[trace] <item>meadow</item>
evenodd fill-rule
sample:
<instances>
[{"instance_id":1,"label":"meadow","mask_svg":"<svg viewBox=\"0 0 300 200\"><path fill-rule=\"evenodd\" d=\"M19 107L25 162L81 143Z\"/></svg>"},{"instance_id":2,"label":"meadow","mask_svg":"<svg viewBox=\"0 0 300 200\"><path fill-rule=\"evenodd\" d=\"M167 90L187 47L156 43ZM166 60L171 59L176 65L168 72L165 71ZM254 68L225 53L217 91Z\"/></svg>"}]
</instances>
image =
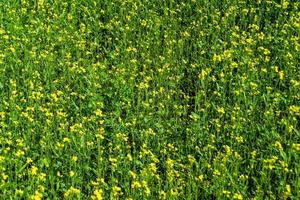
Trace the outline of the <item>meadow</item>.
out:
<instances>
[{"instance_id":1,"label":"meadow","mask_svg":"<svg viewBox=\"0 0 300 200\"><path fill-rule=\"evenodd\" d=\"M108 199L141 200L145 199L178 200L226 199L231 200L300 199L300 2L295 0L110 0L0 0L0 200L28 199L39 200L45 199L94 200Z\"/></svg>"}]
</instances>

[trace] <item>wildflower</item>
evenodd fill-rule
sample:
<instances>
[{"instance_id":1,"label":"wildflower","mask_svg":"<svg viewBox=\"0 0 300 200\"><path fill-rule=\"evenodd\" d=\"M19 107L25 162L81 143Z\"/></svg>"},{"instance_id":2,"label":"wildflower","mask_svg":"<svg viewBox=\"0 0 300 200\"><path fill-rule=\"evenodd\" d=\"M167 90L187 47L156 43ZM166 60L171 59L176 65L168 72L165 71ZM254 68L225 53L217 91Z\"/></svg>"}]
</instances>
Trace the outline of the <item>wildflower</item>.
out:
<instances>
[{"instance_id":1,"label":"wildflower","mask_svg":"<svg viewBox=\"0 0 300 200\"><path fill-rule=\"evenodd\" d=\"M278 141L276 141L274 145L278 150L283 150L281 143Z\"/></svg>"},{"instance_id":2,"label":"wildflower","mask_svg":"<svg viewBox=\"0 0 300 200\"><path fill-rule=\"evenodd\" d=\"M65 193L64 196L67 197L75 195L76 196L80 195L80 190L76 188L75 189L72 185Z\"/></svg>"},{"instance_id":3,"label":"wildflower","mask_svg":"<svg viewBox=\"0 0 300 200\"><path fill-rule=\"evenodd\" d=\"M45 181L46 179L46 174L44 173L40 173L38 177L40 179L38 180Z\"/></svg>"},{"instance_id":4,"label":"wildflower","mask_svg":"<svg viewBox=\"0 0 300 200\"><path fill-rule=\"evenodd\" d=\"M243 200L243 196L241 194L237 193L236 192L233 196L233 199L239 200Z\"/></svg>"},{"instance_id":5,"label":"wildflower","mask_svg":"<svg viewBox=\"0 0 300 200\"><path fill-rule=\"evenodd\" d=\"M285 195L287 197L291 196L292 195L291 188L291 187L288 183L285 188L284 196Z\"/></svg>"},{"instance_id":6,"label":"wildflower","mask_svg":"<svg viewBox=\"0 0 300 200\"><path fill-rule=\"evenodd\" d=\"M72 177L75 175L75 172L71 170L69 174L71 178Z\"/></svg>"},{"instance_id":7,"label":"wildflower","mask_svg":"<svg viewBox=\"0 0 300 200\"><path fill-rule=\"evenodd\" d=\"M235 138L238 143L243 143L244 142L244 138L241 136L236 136Z\"/></svg>"},{"instance_id":8,"label":"wildflower","mask_svg":"<svg viewBox=\"0 0 300 200\"><path fill-rule=\"evenodd\" d=\"M289 2L285 0L283 0L282 3L282 7L283 9L287 9L289 4Z\"/></svg>"},{"instance_id":9,"label":"wildflower","mask_svg":"<svg viewBox=\"0 0 300 200\"><path fill-rule=\"evenodd\" d=\"M77 162L78 158L77 156L72 156L71 160L75 162Z\"/></svg>"},{"instance_id":10,"label":"wildflower","mask_svg":"<svg viewBox=\"0 0 300 200\"><path fill-rule=\"evenodd\" d=\"M214 54L213 57L213 61L217 62L221 61L221 56L216 54Z\"/></svg>"},{"instance_id":11,"label":"wildflower","mask_svg":"<svg viewBox=\"0 0 300 200\"><path fill-rule=\"evenodd\" d=\"M101 189L98 189L94 190L92 197L93 200L102 200L103 198L103 190Z\"/></svg>"},{"instance_id":12,"label":"wildflower","mask_svg":"<svg viewBox=\"0 0 300 200\"><path fill-rule=\"evenodd\" d=\"M24 191L20 189L16 189L15 192L16 195L23 195Z\"/></svg>"},{"instance_id":13,"label":"wildflower","mask_svg":"<svg viewBox=\"0 0 300 200\"><path fill-rule=\"evenodd\" d=\"M209 68L205 69L202 69L198 76L200 80L204 79L211 71L211 69Z\"/></svg>"},{"instance_id":14,"label":"wildflower","mask_svg":"<svg viewBox=\"0 0 300 200\"><path fill-rule=\"evenodd\" d=\"M289 108L291 114L298 115L300 115L300 107L295 105L291 105Z\"/></svg>"},{"instance_id":15,"label":"wildflower","mask_svg":"<svg viewBox=\"0 0 300 200\"><path fill-rule=\"evenodd\" d=\"M99 128L99 129L95 136L96 136L96 138L103 140L104 139L104 135L105 131L103 127Z\"/></svg>"},{"instance_id":16,"label":"wildflower","mask_svg":"<svg viewBox=\"0 0 300 200\"><path fill-rule=\"evenodd\" d=\"M283 71L279 71L279 79L282 80L284 79L284 75L285 76Z\"/></svg>"},{"instance_id":17,"label":"wildflower","mask_svg":"<svg viewBox=\"0 0 300 200\"><path fill-rule=\"evenodd\" d=\"M218 107L217 110L217 112L221 114L225 114L225 109L222 107Z\"/></svg>"},{"instance_id":18,"label":"wildflower","mask_svg":"<svg viewBox=\"0 0 300 200\"><path fill-rule=\"evenodd\" d=\"M36 191L34 195L33 196L32 194L30 199L35 200L41 200L43 196L42 195L40 192Z\"/></svg>"},{"instance_id":19,"label":"wildflower","mask_svg":"<svg viewBox=\"0 0 300 200\"><path fill-rule=\"evenodd\" d=\"M61 171L57 171L56 175L59 177L62 177L61 173L59 172Z\"/></svg>"},{"instance_id":20,"label":"wildflower","mask_svg":"<svg viewBox=\"0 0 300 200\"><path fill-rule=\"evenodd\" d=\"M28 157L26 161L27 164L29 164L33 162L32 158Z\"/></svg>"},{"instance_id":21,"label":"wildflower","mask_svg":"<svg viewBox=\"0 0 300 200\"><path fill-rule=\"evenodd\" d=\"M222 191L223 195L224 195L229 198L229 195L232 193L230 191L224 190Z\"/></svg>"},{"instance_id":22,"label":"wildflower","mask_svg":"<svg viewBox=\"0 0 300 200\"><path fill-rule=\"evenodd\" d=\"M202 182L204 178L204 176L202 175L200 175L196 178L201 182Z\"/></svg>"},{"instance_id":23,"label":"wildflower","mask_svg":"<svg viewBox=\"0 0 300 200\"><path fill-rule=\"evenodd\" d=\"M213 176L220 176L221 175L220 171L216 169L216 170L213 171Z\"/></svg>"},{"instance_id":24,"label":"wildflower","mask_svg":"<svg viewBox=\"0 0 300 200\"><path fill-rule=\"evenodd\" d=\"M20 157L24 155L26 153L24 151L20 150L18 150L16 154L17 157Z\"/></svg>"},{"instance_id":25,"label":"wildflower","mask_svg":"<svg viewBox=\"0 0 300 200\"><path fill-rule=\"evenodd\" d=\"M63 140L63 142L70 143L71 140L67 137L64 137Z\"/></svg>"},{"instance_id":26,"label":"wildflower","mask_svg":"<svg viewBox=\"0 0 300 200\"><path fill-rule=\"evenodd\" d=\"M32 166L30 171L31 175L36 175L38 171L38 168L36 166Z\"/></svg>"},{"instance_id":27,"label":"wildflower","mask_svg":"<svg viewBox=\"0 0 300 200\"><path fill-rule=\"evenodd\" d=\"M292 148L296 150L296 151L300 151L300 144L294 143L292 144Z\"/></svg>"},{"instance_id":28,"label":"wildflower","mask_svg":"<svg viewBox=\"0 0 300 200\"><path fill-rule=\"evenodd\" d=\"M143 186L139 183L141 182L135 181L133 181L131 185L131 188L135 189L136 188L140 188Z\"/></svg>"},{"instance_id":29,"label":"wildflower","mask_svg":"<svg viewBox=\"0 0 300 200\"><path fill-rule=\"evenodd\" d=\"M146 181L142 181L142 186L144 189L144 193L145 191L146 196L149 196L151 192L150 191L150 190Z\"/></svg>"},{"instance_id":30,"label":"wildflower","mask_svg":"<svg viewBox=\"0 0 300 200\"><path fill-rule=\"evenodd\" d=\"M95 111L95 115L99 117L102 117L103 115L101 110L99 109L98 109Z\"/></svg>"},{"instance_id":31,"label":"wildflower","mask_svg":"<svg viewBox=\"0 0 300 200\"><path fill-rule=\"evenodd\" d=\"M112 191L112 195L115 197L121 194L121 188L117 186L113 186Z\"/></svg>"},{"instance_id":32,"label":"wildflower","mask_svg":"<svg viewBox=\"0 0 300 200\"><path fill-rule=\"evenodd\" d=\"M4 29L0 28L0 35L7 33L6 32Z\"/></svg>"},{"instance_id":33,"label":"wildflower","mask_svg":"<svg viewBox=\"0 0 300 200\"><path fill-rule=\"evenodd\" d=\"M171 192L171 196L175 197L178 196L179 193L177 189L172 188L170 194Z\"/></svg>"},{"instance_id":34,"label":"wildflower","mask_svg":"<svg viewBox=\"0 0 300 200\"><path fill-rule=\"evenodd\" d=\"M157 172L157 168L155 163L150 163L149 165L149 169L152 173L156 173Z\"/></svg>"},{"instance_id":35,"label":"wildflower","mask_svg":"<svg viewBox=\"0 0 300 200\"><path fill-rule=\"evenodd\" d=\"M191 165L195 163L196 163L196 158L195 160L194 156L190 155L188 155L188 159Z\"/></svg>"},{"instance_id":36,"label":"wildflower","mask_svg":"<svg viewBox=\"0 0 300 200\"><path fill-rule=\"evenodd\" d=\"M159 199L165 200L166 198L166 192L162 191L160 191L159 194Z\"/></svg>"},{"instance_id":37,"label":"wildflower","mask_svg":"<svg viewBox=\"0 0 300 200\"><path fill-rule=\"evenodd\" d=\"M166 163L169 168L173 168L173 167L175 163L175 161L169 158L168 158L166 162Z\"/></svg>"}]
</instances>

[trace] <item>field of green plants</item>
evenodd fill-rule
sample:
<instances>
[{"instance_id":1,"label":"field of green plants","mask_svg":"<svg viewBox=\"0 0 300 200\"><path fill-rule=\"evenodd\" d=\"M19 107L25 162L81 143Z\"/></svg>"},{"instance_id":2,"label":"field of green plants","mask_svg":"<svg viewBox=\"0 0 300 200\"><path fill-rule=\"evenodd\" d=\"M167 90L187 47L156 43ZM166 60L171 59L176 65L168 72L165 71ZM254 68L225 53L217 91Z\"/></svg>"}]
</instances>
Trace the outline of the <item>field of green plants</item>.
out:
<instances>
[{"instance_id":1,"label":"field of green plants","mask_svg":"<svg viewBox=\"0 0 300 200\"><path fill-rule=\"evenodd\" d=\"M300 2L295 0L101 0L6 0L0 2L0 199L31 199L35 200L50 199L89 200L114 199L135 200L152 199L180 200L225 199L232 200L300 199Z\"/></svg>"}]
</instances>

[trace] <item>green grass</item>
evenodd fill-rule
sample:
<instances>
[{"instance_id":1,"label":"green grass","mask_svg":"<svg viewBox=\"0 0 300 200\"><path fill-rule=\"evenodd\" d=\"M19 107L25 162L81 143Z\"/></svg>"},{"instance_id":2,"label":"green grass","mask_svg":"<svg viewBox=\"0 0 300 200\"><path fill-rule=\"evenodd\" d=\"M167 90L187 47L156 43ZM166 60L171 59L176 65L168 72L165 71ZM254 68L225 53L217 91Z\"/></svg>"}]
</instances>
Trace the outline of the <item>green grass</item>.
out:
<instances>
[{"instance_id":1,"label":"green grass","mask_svg":"<svg viewBox=\"0 0 300 200\"><path fill-rule=\"evenodd\" d=\"M0 1L0 199L201 199L300 199L300 97L300 3L295 0L281 1L191 0L183 1L175 0L107 1L50 0L28 1L22 0L10 1Z\"/></svg>"}]
</instances>

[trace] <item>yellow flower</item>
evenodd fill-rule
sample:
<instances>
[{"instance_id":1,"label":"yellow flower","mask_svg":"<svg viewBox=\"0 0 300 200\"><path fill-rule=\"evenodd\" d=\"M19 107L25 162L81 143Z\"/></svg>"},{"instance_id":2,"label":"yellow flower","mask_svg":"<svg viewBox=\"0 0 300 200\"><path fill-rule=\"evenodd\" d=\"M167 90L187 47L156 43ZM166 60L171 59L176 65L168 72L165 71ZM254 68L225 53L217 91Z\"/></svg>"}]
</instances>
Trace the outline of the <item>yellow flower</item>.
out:
<instances>
[{"instance_id":1,"label":"yellow flower","mask_svg":"<svg viewBox=\"0 0 300 200\"><path fill-rule=\"evenodd\" d=\"M230 191L224 190L222 192L226 197L230 197L228 196L232 193Z\"/></svg>"},{"instance_id":2,"label":"yellow flower","mask_svg":"<svg viewBox=\"0 0 300 200\"><path fill-rule=\"evenodd\" d=\"M59 172L61 171L57 171L57 175L58 177L62 177L61 173Z\"/></svg>"},{"instance_id":3,"label":"yellow flower","mask_svg":"<svg viewBox=\"0 0 300 200\"><path fill-rule=\"evenodd\" d=\"M191 164L197 163L196 162L196 158L195 160L194 156L190 155L188 155L188 159L190 163Z\"/></svg>"},{"instance_id":4,"label":"yellow flower","mask_svg":"<svg viewBox=\"0 0 300 200\"><path fill-rule=\"evenodd\" d=\"M98 109L95 111L95 115L99 117L102 117L103 115L101 110L99 109Z\"/></svg>"},{"instance_id":5,"label":"yellow flower","mask_svg":"<svg viewBox=\"0 0 300 200\"><path fill-rule=\"evenodd\" d=\"M29 164L33 162L32 158L28 157L26 161L27 164Z\"/></svg>"},{"instance_id":6,"label":"yellow flower","mask_svg":"<svg viewBox=\"0 0 300 200\"><path fill-rule=\"evenodd\" d=\"M69 174L71 178L72 177L75 175L75 172L71 170Z\"/></svg>"},{"instance_id":7,"label":"yellow flower","mask_svg":"<svg viewBox=\"0 0 300 200\"><path fill-rule=\"evenodd\" d=\"M65 137L63 138L63 142L70 143L71 140L69 138Z\"/></svg>"},{"instance_id":8,"label":"yellow flower","mask_svg":"<svg viewBox=\"0 0 300 200\"><path fill-rule=\"evenodd\" d=\"M0 34L2 34L6 33L4 29L0 28Z\"/></svg>"},{"instance_id":9,"label":"yellow flower","mask_svg":"<svg viewBox=\"0 0 300 200\"><path fill-rule=\"evenodd\" d=\"M119 195L120 193L121 195L121 188L117 186L113 186L112 191L112 195L115 197Z\"/></svg>"},{"instance_id":10,"label":"yellow flower","mask_svg":"<svg viewBox=\"0 0 300 200\"><path fill-rule=\"evenodd\" d=\"M72 161L76 162L78 159L78 157L76 156L72 156Z\"/></svg>"},{"instance_id":11,"label":"yellow flower","mask_svg":"<svg viewBox=\"0 0 300 200\"><path fill-rule=\"evenodd\" d=\"M278 141L276 141L274 145L278 150L283 150L283 148L280 142Z\"/></svg>"},{"instance_id":12,"label":"yellow flower","mask_svg":"<svg viewBox=\"0 0 300 200\"><path fill-rule=\"evenodd\" d=\"M243 198L244 197L240 194L236 193L233 195L233 199L242 200Z\"/></svg>"},{"instance_id":13,"label":"yellow flower","mask_svg":"<svg viewBox=\"0 0 300 200\"><path fill-rule=\"evenodd\" d=\"M137 174L132 171L129 171L129 175L134 179L135 179L137 175L135 175Z\"/></svg>"},{"instance_id":14,"label":"yellow flower","mask_svg":"<svg viewBox=\"0 0 300 200\"><path fill-rule=\"evenodd\" d=\"M159 194L159 199L163 199L162 200L166 199L166 192L162 191L160 191Z\"/></svg>"},{"instance_id":15,"label":"yellow flower","mask_svg":"<svg viewBox=\"0 0 300 200\"><path fill-rule=\"evenodd\" d=\"M284 0L283 2L282 0L282 7L283 9L287 9L289 4L289 2Z\"/></svg>"},{"instance_id":16,"label":"yellow flower","mask_svg":"<svg viewBox=\"0 0 300 200\"><path fill-rule=\"evenodd\" d=\"M75 189L72 185L70 188L70 189L67 190L64 195L67 197L69 196L76 195L76 196L80 195L80 190L76 188Z\"/></svg>"},{"instance_id":17,"label":"yellow flower","mask_svg":"<svg viewBox=\"0 0 300 200\"><path fill-rule=\"evenodd\" d=\"M244 141L243 137L241 136L236 136L235 138L238 143L243 143Z\"/></svg>"},{"instance_id":18,"label":"yellow flower","mask_svg":"<svg viewBox=\"0 0 300 200\"><path fill-rule=\"evenodd\" d=\"M166 163L169 168L173 168L173 167L175 163L175 161L169 158L168 158L166 162Z\"/></svg>"},{"instance_id":19,"label":"yellow flower","mask_svg":"<svg viewBox=\"0 0 300 200\"><path fill-rule=\"evenodd\" d=\"M23 193L23 190L19 189L16 189L15 192L16 195L23 195L24 191Z\"/></svg>"},{"instance_id":20,"label":"yellow flower","mask_svg":"<svg viewBox=\"0 0 300 200\"><path fill-rule=\"evenodd\" d=\"M293 143L292 146L292 148L298 151L300 151L300 144Z\"/></svg>"},{"instance_id":21,"label":"yellow flower","mask_svg":"<svg viewBox=\"0 0 300 200\"><path fill-rule=\"evenodd\" d=\"M103 198L103 190L101 189L98 189L94 190L94 194L93 192L94 195L92 197L93 200L102 200Z\"/></svg>"},{"instance_id":22,"label":"yellow flower","mask_svg":"<svg viewBox=\"0 0 300 200\"><path fill-rule=\"evenodd\" d=\"M200 175L196 178L201 182L202 182L204 178L204 176L202 175Z\"/></svg>"},{"instance_id":23,"label":"yellow flower","mask_svg":"<svg viewBox=\"0 0 300 200\"><path fill-rule=\"evenodd\" d=\"M284 72L283 71L279 71L279 79L282 80L284 79Z\"/></svg>"},{"instance_id":24,"label":"yellow flower","mask_svg":"<svg viewBox=\"0 0 300 200\"><path fill-rule=\"evenodd\" d=\"M175 196L173 197L178 196L178 194L179 194L177 189L173 189L172 187L171 192L171 196Z\"/></svg>"},{"instance_id":25,"label":"yellow flower","mask_svg":"<svg viewBox=\"0 0 300 200\"><path fill-rule=\"evenodd\" d=\"M140 182L136 181L133 181L131 185L131 188L135 189L136 188L141 188L142 184L141 186Z\"/></svg>"},{"instance_id":26,"label":"yellow flower","mask_svg":"<svg viewBox=\"0 0 300 200\"><path fill-rule=\"evenodd\" d=\"M16 154L17 157L20 157L24 155L26 153L24 151L20 150L18 150Z\"/></svg>"},{"instance_id":27,"label":"yellow flower","mask_svg":"<svg viewBox=\"0 0 300 200\"><path fill-rule=\"evenodd\" d=\"M221 114L225 114L225 109L223 107L219 107L217 110L217 112Z\"/></svg>"},{"instance_id":28,"label":"yellow flower","mask_svg":"<svg viewBox=\"0 0 300 200\"><path fill-rule=\"evenodd\" d=\"M286 189L284 193L285 196L291 196L291 188L289 184L287 184L286 187Z\"/></svg>"},{"instance_id":29,"label":"yellow flower","mask_svg":"<svg viewBox=\"0 0 300 200\"><path fill-rule=\"evenodd\" d=\"M41 200L42 198L42 194L37 191L36 191L34 195L32 195L30 199L35 200Z\"/></svg>"},{"instance_id":30,"label":"yellow flower","mask_svg":"<svg viewBox=\"0 0 300 200\"><path fill-rule=\"evenodd\" d=\"M221 175L220 171L216 169L216 170L213 171L213 176L220 176Z\"/></svg>"},{"instance_id":31,"label":"yellow flower","mask_svg":"<svg viewBox=\"0 0 300 200\"><path fill-rule=\"evenodd\" d=\"M30 172L32 175L36 175L38 171L38 168L36 166L32 166Z\"/></svg>"},{"instance_id":32,"label":"yellow flower","mask_svg":"<svg viewBox=\"0 0 300 200\"><path fill-rule=\"evenodd\" d=\"M217 62L215 61L221 61L221 56L219 55L214 54L213 59L213 61Z\"/></svg>"},{"instance_id":33,"label":"yellow flower","mask_svg":"<svg viewBox=\"0 0 300 200\"><path fill-rule=\"evenodd\" d=\"M296 115L300 115L300 107L298 106L292 105L288 108L290 109L290 113Z\"/></svg>"},{"instance_id":34,"label":"yellow flower","mask_svg":"<svg viewBox=\"0 0 300 200\"><path fill-rule=\"evenodd\" d=\"M40 179L38 180L45 181L46 179L46 174L44 173L40 173L38 177Z\"/></svg>"},{"instance_id":35,"label":"yellow flower","mask_svg":"<svg viewBox=\"0 0 300 200\"><path fill-rule=\"evenodd\" d=\"M146 196L149 196L151 192L150 191L150 190L146 181L142 181L142 186L144 189L144 193L145 191Z\"/></svg>"},{"instance_id":36,"label":"yellow flower","mask_svg":"<svg viewBox=\"0 0 300 200\"><path fill-rule=\"evenodd\" d=\"M132 161L133 159L131 155L131 154L128 153L127 156L128 161Z\"/></svg>"}]
</instances>

